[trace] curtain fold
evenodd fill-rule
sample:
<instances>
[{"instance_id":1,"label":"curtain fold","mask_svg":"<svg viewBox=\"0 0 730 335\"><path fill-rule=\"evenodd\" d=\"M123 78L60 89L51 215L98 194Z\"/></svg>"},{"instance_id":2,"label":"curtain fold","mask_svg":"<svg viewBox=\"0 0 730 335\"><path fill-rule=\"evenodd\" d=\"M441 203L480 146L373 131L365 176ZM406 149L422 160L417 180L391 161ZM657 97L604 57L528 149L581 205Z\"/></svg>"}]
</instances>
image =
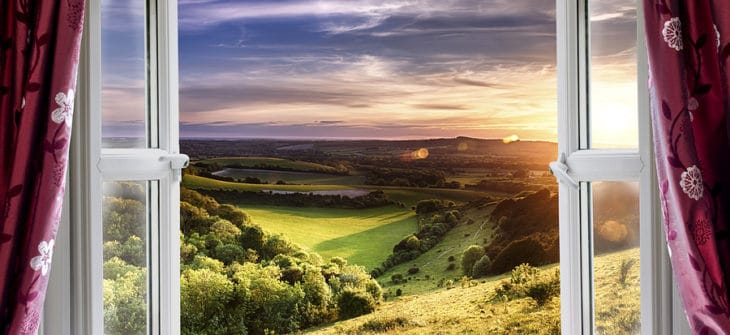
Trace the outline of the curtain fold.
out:
<instances>
[{"instance_id":1,"label":"curtain fold","mask_svg":"<svg viewBox=\"0 0 730 335\"><path fill-rule=\"evenodd\" d=\"M0 0L0 247L0 331L4 334L36 334L43 306L57 230L59 225L64 191L75 87L84 12L84 0Z\"/></svg>"},{"instance_id":2,"label":"curtain fold","mask_svg":"<svg viewBox=\"0 0 730 335\"><path fill-rule=\"evenodd\" d=\"M651 105L657 168L666 237L675 278L691 328L697 334L730 334L730 313L727 284L730 272L730 146L728 113L730 93L728 89L728 58L730 54L730 3L723 1L701 0L644 0L645 32L649 61Z\"/></svg>"}]
</instances>

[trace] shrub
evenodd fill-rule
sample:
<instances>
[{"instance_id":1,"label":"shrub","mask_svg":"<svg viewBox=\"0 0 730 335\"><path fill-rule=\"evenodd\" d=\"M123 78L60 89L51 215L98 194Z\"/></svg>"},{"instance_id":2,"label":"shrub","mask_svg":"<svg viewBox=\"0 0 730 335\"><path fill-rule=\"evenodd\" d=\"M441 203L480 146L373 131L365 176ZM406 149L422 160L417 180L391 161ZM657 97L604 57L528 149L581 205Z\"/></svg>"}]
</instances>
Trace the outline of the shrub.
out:
<instances>
[{"instance_id":1,"label":"shrub","mask_svg":"<svg viewBox=\"0 0 730 335\"><path fill-rule=\"evenodd\" d=\"M483 247L476 245L470 245L464 252L462 256L461 265L462 265L462 269L465 275L469 276L471 275L471 271L475 263L484 256L484 251Z\"/></svg>"},{"instance_id":2,"label":"shrub","mask_svg":"<svg viewBox=\"0 0 730 335\"><path fill-rule=\"evenodd\" d=\"M455 257L452 255L448 257L448 262L453 262L455 261Z\"/></svg>"},{"instance_id":3,"label":"shrub","mask_svg":"<svg viewBox=\"0 0 730 335\"><path fill-rule=\"evenodd\" d=\"M619 277L619 283L623 286L625 286L629 271L633 265L636 261L635 257L628 259L623 259L621 262Z\"/></svg>"},{"instance_id":4,"label":"shrub","mask_svg":"<svg viewBox=\"0 0 730 335\"><path fill-rule=\"evenodd\" d=\"M215 258L221 261L226 265L230 265L235 261L239 261L245 259L246 252L239 245L233 244L222 244L217 246L214 250Z\"/></svg>"},{"instance_id":5,"label":"shrub","mask_svg":"<svg viewBox=\"0 0 730 335\"><path fill-rule=\"evenodd\" d=\"M541 278L528 283L525 288L526 295L533 299L539 307L543 306L547 303L554 297L558 296L560 293L560 282L559 273L557 270L555 274L546 278Z\"/></svg>"},{"instance_id":6,"label":"shrub","mask_svg":"<svg viewBox=\"0 0 730 335\"><path fill-rule=\"evenodd\" d=\"M515 267L511 272L511 276L510 280L511 284L518 285L522 285L534 279L537 275L539 270L527 263L523 263Z\"/></svg>"},{"instance_id":7,"label":"shrub","mask_svg":"<svg viewBox=\"0 0 730 335\"><path fill-rule=\"evenodd\" d=\"M412 267L408 269L408 273L410 274L414 274L418 273L420 269L417 267Z\"/></svg>"},{"instance_id":8,"label":"shrub","mask_svg":"<svg viewBox=\"0 0 730 335\"><path fill-rule=\"evenodd\" d=\"M400 288L399 287L396 291L396 296L401 296L402 294L402 289Z\"/></svg>"},{"instance_id":9,"label":"shrub","mask_svg":"<svg viewBox=\"0 0 730 335\"><path fill-rule=\"evenodd\" d=\"M489 270L491 266L491 261L489 257L490 256L484 255L475 263L471 271L472 277L476 278L481 277L487 275Z\"/></svg>"},{"instance_id":10,"label":"shrub","mask_svg":"<svg viewBox=\"0 0 730 335\"><path fill-rule=\"evenodd\" d=\"M448 271L452 271L455 270L456 266L455 263L451 263L447 266L446 270Z\"/></svg>"},{"instance_id":11,"label":"shrub","mask_svg":"<svg viewBox=\"0 0 730 335\"><path fill-rule=\"evenodd\" d=\"M393 284L397 284L403 281L403 275L401 274L395 274L391 276L391 281Z\"/></svg>"},{"instance_id":12,"label":"shrub","mask_svg":"<svg viewBox=\"0 0 730 335\"><path fill-rule=\"evenodd\" d=\"M405 327L411 325L411 323L407 318L403 317L392 317L390 318L382 318L369 320L361 325L358 329L362 332L385 332L400 329Z\"/></svg>"},{"instance_id":13,"label":"shrub","mask_svg":"<svg viewBox=\"0 0 730 335\"><path fill-rule=\"evenodd\" d=\"M345 288L340 295L338 299L339 315L341 319L348 319L373 312L375 310L376 304L375 300L368 294L362 291L349 288Z\"/></svg>"},{"instance_id":14,"label":"shrub","mask_svg":"<svg viewBox=\"0 0 730 335\"><path fill-rule=\"evenodd\" d=\"M490 271L491 274L498 274L505 273L519 264L526 263L533 265L533 266L542 265L545 258L545 252L540 243L532 237L526 238L512 242L499 253L494 259Z\"/></svg>"},{"instance_id":15,"label":"shrub","mask_svg":"<svg viewBox=\"0 0 730 335\"><path fill-rule=\"evenodd\" d=\"M444 206L443 201L438 199L428 199L419 201L416 205L415 210L417 214L422 214L434 212L440 209Z\"/></svg>"}]
</instances>

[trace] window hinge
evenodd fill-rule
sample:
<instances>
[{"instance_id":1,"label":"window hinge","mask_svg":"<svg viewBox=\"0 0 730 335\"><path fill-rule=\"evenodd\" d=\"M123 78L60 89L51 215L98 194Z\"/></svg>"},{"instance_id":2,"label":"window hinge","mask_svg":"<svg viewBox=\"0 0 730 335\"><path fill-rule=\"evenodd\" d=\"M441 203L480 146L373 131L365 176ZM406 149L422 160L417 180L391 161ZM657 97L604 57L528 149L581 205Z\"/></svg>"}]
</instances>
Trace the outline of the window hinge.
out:
<instances>
[{"instance_id":1,"label":"window hinge","mask_svg":"<svg viewBox=\"0 0 730 335\"><path fill-rule=\"evenodd\" d=\"M160 161L169 161L172 170L173 168L174 180L178 182L182 181L182 169L187 168L189 164L189 157L184 154L170 154L168 155L163 155L159 157Z\"/></svg>"},{"instance_id":2,"label":"window hinge","mask_svg":"<svg viewBox=\"0 0 730 335\"><path fill-rule=\"evenodd\" d=\"M570 175L568 171L568 167L566 164L566 158L564 153L561 153L558 161L551 162L549 165L551 173L555 176L559 183L578 189L580 184Z\"/></svg>"}]
</instances>

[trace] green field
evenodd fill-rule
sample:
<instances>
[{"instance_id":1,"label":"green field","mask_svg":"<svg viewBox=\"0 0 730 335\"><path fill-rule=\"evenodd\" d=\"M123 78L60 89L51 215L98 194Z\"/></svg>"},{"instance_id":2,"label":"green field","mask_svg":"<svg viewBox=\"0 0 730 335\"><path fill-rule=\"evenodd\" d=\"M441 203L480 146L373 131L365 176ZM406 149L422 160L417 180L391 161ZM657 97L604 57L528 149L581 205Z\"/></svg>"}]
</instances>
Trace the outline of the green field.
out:
<instances>
[{"instance_id":1,"label":"green field","mask_svg":"<svg viewBox=\"0 0 730 335\"><path fill-rule=\"evenodd\" d=\"M251 184L222 181L198 176L186 175L183 178L183 186L193 189L212 189L231 190L250 191L255 192L265 190L275 190L299 192L307 192L327 190L337 190L360 189L352 186L336 185L287 185L265 184Z\"/></svg>"},{"instance_id":2,"label":"green field","mask_svg":"<svg viewBox=\"0 0 730 335\"><path fill-rule=\"evenodd\" d=\"M279 158L261 157L224 157L220 158L208 159L195 162L198 163L209 164L216 163L222 166L228 167L233 166L251 168L256 168L264 166L275 166L284 169L290 169L295 171L335 173L338 171L333 167L321 164L296 160L291 160Z\"/></svg>"},{"instance_id":3,"label":"green field","mask_svg":"<svg viewBox=\"0 0 730 335\"><path fill-rule=\"evenodd\" d=\"M392 251L393 246L404 237L416 230L416 220L414 212L391 206L368 209L333 209L261 206L242 205L240 207L249 214L254 222L270 233L281 233L294 242L307 249L318 253L326 260L335 256L346 258L349 263L362 265L370 269L380 264Z\"/></svg>"},{"instance_id":4,"label":"green field","mask_svg":"<svg viewBox=\"0 0 730 335\"><path fill-rule=\"evenodd\" d=\"M497 197L503 197L507 195L503 193L493 192L489 193L469 190L455 189L424 188L408 187L397 187L362 185L326 185L322 184L312 185L287 185L265 184L252 184L222 181L199 176L185 175L183 178L183 186L193 189L212 189L250 191L255 192L265 190L275 190L299 192L306 192L330 190L342 190L363 189L375 191L376 190L383 190L392 200L403 202L409 207L421 200L435 198L447 201L462 202L466 202L486 196Z\"/></svg>"},{"instance_id":5,"label":"green field","mask_svg":"<svg viewBox=\"0 0 730 335\"><path fill-rule=\"evenodd\" d=\"M348 176L314 172L283 171L256 169L247 169L227 168L215 173L218 176L231 177L237 179L243 179L247 177L258 178L263 181L266 181L273 184L280 180L287 183L296 184L334 185L361 185L364 179L362 176Z\"/></svg>"}]
</instances>

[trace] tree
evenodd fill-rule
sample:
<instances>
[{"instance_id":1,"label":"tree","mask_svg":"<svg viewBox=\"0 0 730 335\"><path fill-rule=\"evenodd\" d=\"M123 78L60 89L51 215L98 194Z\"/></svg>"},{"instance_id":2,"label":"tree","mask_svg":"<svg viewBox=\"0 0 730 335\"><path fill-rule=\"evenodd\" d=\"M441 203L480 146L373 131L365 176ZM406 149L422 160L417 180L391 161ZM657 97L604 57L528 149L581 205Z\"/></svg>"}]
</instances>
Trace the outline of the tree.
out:
<instances>
[{"instance_id":1,"label":"tree","mask_svg":"<svg viewBox=\"0 0 730 335\"><path fill-rule=\"evenodd\" d=\"M342 292L338 298L339 316L343 319L348 319L369 313L375 310L376 304L370 295L362 291L346 288Z\"/></svg>"},{"instance_id":2,"label":"tree","mask_svg":"<svg viewBox=\"0 0 730 335\"><path fill-rule=\"evenodd\" d=\"M462 269L465 275L470 276L472 275L472 270L475 263L484 256L484 248L478 245L470 245L464 252L462 256L462 262L461 260Z\"/></svg>"},{"instance_id":3,"label":"tree","mask_svg":"<svg viewBox=\"0 0 730 335\"><path fill-rule=\"evenodd\" d=\"M214 234L216 238L220 240L224 243L234 243L238 237L241 233L241 230L228 220L223 219L219 219L213 223L210 227L210 234Z\"/></svg>"},{"instance_id":4,"label":"tree","mask_svg":"<svg viewBox=\"0 0 730 335\"><path fill-rule=\"evenodd\" d=\"M181 331L183 335L201 334L205 335L246 334L246 328L235 313L237 309L232 309L228 307L234 298L234 284L223 274L217 273L209 269L200 269L196 270L184 270L180 280L181 298Z\"/></svg>"},{"instance_id":5,"label":"tree","mask_svg":"<svg viewBox=\"0 0 730 335\"><path fill-rule=\"evenodd\" d=\"M113 335L144 334L146 330L147 304L146 303L146 270L143 268L134 267L123 269L116 266L123 265L115 260L109 260L107 268L113 271L112 267L117 267L116 278L114 279L104 279L103 283L104 287L103 293L105 334Z\"/></svg>"},{"instance_id":6,"label":"tree","mask_svg":"<svg viewBox=\"0 0 730 335\"><path fill-rule=\"evenodd\" d=\"M484 276L488 274L492 263L489 257L490 256L484 255L473 265L471 272L472 277L476 278Z\"/></svg>"}]
</instances>

